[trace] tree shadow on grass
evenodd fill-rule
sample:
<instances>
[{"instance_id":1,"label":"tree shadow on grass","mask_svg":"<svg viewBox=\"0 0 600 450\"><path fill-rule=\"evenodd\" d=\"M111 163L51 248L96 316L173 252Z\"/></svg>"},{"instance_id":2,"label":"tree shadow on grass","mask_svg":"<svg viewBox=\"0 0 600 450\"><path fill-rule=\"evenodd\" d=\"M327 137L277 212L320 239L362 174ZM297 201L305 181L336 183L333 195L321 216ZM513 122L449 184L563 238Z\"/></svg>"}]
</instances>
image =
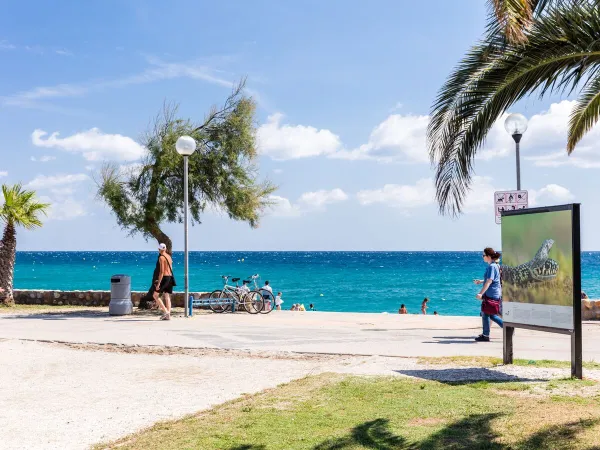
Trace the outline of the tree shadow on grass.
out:
<instances>
[{"instance_id":1,"label":"tree shadow on grass","mask_svg":"<svg viewBox=\"0 0 600 450\"><path fill-rule=\"evenodd\" d=\"M461 449L486 450L500 450L519 449L523 450L544 449L570 449L580 433L600 423L600 419L584 420L548 427L536 433L525 440L514 445L505 444L498 442L500 435L492 429L492 421L504 415L500 413L490 413L469 416L450 424L420 442L409 442L406 438L394 434L389 428L389 420L381 418L366 422L352 429L348 436L328 440L314 447L313 450L342 450L355 448L359 445L367 449L388 450L457 450ZM261 447L236 447L235 450L261 450ZM600 446L587 447L587 450L600 450Z\"/></svg>"},{"instance_id":2,"label":"tree shadow on grass","mask_svg":"<svg viewBox=\"0 0 600 450\"><path fill-rule=\"evenodd\" d=\"M499 413L488 413L490 414L471 415L450 424L441 430L418 444L417 448L424 450L434 450L475 449L498 450L510 448L495 442L499 435L491 429L491 421L503 415Z\"/></svg>"},{"instance_id":3,"label":"tree shadow on grass","mask_svg":"<svg viewBox=\"0 0 600 450\"><path fill-rule=\"evenodd\" d=\"M267 450L267 446L260 444L262 445L247 444L243 444L241 445L235 446L228 449L229 450Z\"/></svg>"},{"instance_id":4,"label":"tree shadow on grass","mask_svg":"<svg viewBox=\"0 0 600 450\"><path fill-rule=\"evenodd\" d=\"M369 449L389 450L404 449L415 449L419 448L410 443L403 437L394 435L389 429L389 419L378 418L372 421L366 422L353 428L349 436L332 439L330 439L314 447L314 450L340 450L350 448L359 445Z\"/></svg>"},{"instance_id":5,"label":"tree shadow on grass","mask_svg":"<svg viewBox=\"0 0 600 450\"><path fill-rule=\"evenodd\" d=\"M600 423L600 419L586 419L568 423L555 427L548 427L536 433L526 440L519 444L518 449L540 449L551 448L556 450L563 449L569 449L573 447L573 442L576 441L578 434ZM596 445L586 450L600 450L600 445Z\"/></svg>"}]
</instances>

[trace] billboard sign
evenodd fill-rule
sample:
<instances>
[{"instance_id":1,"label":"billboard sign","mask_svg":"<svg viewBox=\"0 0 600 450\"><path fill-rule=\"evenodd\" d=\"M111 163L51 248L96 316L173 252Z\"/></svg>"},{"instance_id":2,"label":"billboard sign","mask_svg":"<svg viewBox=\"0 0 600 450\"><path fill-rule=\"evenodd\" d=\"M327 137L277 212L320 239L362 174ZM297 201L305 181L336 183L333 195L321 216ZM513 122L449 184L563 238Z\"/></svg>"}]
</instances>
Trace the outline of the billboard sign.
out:
<instances>
[{"instance_id":1,"label":"billboard sign","mask_svg":"<svg viewBox=\"0 0 600 450\"><path fill-rule=\"evenodd\" d=\"M523 211L505 212L502 217L502 269L503 319L517 326L521 325L574 331L576 316L575 308L580 308L581 285L579 236L579 204L559 207L527 209Z\"/></svg>"},{"instance_id":2,"label":"billboard sign","mask_svg":"<svg viewBox=\"0 0 600 450\"><path fill-rule=\"evenodd\" d=\"M498 191L494 193L494 197L495 219L497 224L501 224L501 217L503 212L524 209L528 208L528 191L524 190L516 190L514 191Z\"/></svg>"}]
</instances>

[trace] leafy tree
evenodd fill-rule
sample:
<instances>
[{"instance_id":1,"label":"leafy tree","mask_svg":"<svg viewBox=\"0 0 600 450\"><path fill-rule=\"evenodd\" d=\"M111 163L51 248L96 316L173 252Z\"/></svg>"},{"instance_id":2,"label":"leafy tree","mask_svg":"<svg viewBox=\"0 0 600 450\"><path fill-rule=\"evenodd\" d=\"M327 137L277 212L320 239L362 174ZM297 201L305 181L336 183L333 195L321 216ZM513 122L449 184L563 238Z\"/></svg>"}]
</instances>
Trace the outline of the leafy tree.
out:
<instances>
[{"instance_id":1,"label":"leafy tree","mask_svg":"<svg viewBox=\"0 0 600 450\"><path fill-rule=\"evenodd\" d=\"M600 9L598 0L489 0L492 9L488 30L482 41L471 49L448 78L432 106L432 118L428 130L428 145L432 162L436 168L436 194L441 213L460 214L464 199L470 187L474 158L494 123L511 105L533 92L541 97L547 94L581 91L570 119L567 149L569 155L581 139L596 123L600 115Z\"/></svg>"},{"instance_id":2,"label":"leafy tree","mask_svg":"<svg viewBox=\"0 0 600 450\"><path fill-rule=\"evenodd\" d=\"M192 136L198 144L198 149L189 159L189 201L192 223L201 223L201 215L208 206L225 212L230 218L247 222L253 227L257 227L262 209L269 204L268 197L275 189L268 181L259 181L256 163L257 153L255 140L254 101L243 94L243 82L236 87L220 109L213 107L201 124L178 117L177 105L166 105L141 140L146 152L141 164L124 169L112 164L104 165L98 183L98 194L111 208L117 219L118 224L132 233L140 233L147 239L152 238L167 245L168 252L172 252L172 242L161 227L164 222L182 222L184 213L183 204L183 159L175 150L175 142L182 135Z\"/></svg>"},{"instance_id":3,"label":"leafy tree","mask_svg":"<svg viewBox=\"0 0 600 450\"><path fill-rule=\"evenodd\" d=\"M12 186L2 185L2 192L4 203L0 208L0 221L5 223L4 233L0 242L0 283L2 303L9 306L14 305L13 290L14 269L16 256L16 227L22 226L26 229L32 229L43 226L39 216L39 214L46 214L49 204L37 202L35 198L35 192L24 190L20 184L17 184Z\"/></svg>"}]
</instances>

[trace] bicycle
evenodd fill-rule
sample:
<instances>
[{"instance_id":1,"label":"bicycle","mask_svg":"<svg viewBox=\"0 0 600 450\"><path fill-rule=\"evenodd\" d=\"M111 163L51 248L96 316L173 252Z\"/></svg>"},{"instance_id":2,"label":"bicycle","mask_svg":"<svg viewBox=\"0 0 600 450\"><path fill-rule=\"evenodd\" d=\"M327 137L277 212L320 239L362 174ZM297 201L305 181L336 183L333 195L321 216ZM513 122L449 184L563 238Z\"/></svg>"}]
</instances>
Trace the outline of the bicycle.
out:
<instances>
[{"instance_id":1,"label":"bicycle","mask_svg":"<svg viewBox=\"0 0 600 450\"><path fill-rule=\"evenodd\" d=\"M260 312L260 313L264 314L268 314L276 307L274 295L269 291L260 288L258 284L258 279L260 278L259 274L255 274L250 277L250 280L243 280L248 283L253 283L255 288L252 292L258 292L262 296L263 300L263 307Z\"/></svg>"},{"instance_id":2,"label":"bicycle","mask_svg":"<svg viewBox=\"0 0 600 450\"><path fill-rule=\"evenodd\" d=\"M230 312L236 312L238 305L242 305L246 311L251 314L257 314L264 308L264 301L259 292L251 291L246 287L247 291L238 285L239 278L232 278L231 281L237 284L235 286L226 284L231 276L222 276L224 283L223 289L213 291L209 297L209 306L212 311L217 313Z\"/></svg>"}]
</instances>

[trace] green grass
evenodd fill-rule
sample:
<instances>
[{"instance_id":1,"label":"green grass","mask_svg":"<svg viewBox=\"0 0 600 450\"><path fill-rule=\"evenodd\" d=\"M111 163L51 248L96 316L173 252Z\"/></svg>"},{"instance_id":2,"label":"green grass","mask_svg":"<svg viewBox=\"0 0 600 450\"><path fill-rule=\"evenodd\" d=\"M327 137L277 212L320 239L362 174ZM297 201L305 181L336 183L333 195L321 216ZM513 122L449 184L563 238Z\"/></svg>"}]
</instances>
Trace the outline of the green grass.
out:
<instances>
[{"instance_id":1,"label":"green grass","mask_svg":"<svg viewBox=\"0 0 600 450\"><path fill-rule=\"evenodd\" d=\"M492 367L504 364L501 358L481 356L451 356L449 357L422 357L418 358L418 362L422 364L441 365L456 365L468 367ZM514 359L513 364L517 366L523 366L545 368L571 368L571 361L545 360ZM600 363L592 361L583 362L583 367L587 369L600 369Z\"/></svg>"},{"instance_id":2,"label":"green grass","mask_svg":"<svg viewBox=\"0 0 600 450\"><path fill-rule=\"evenodd\" d=\"M98 445L97 449L113 448L154 450L187 449L258 450L282 450L309 449L313 450L394 449L541 449L588 449L597 444L597 437L600 433L600 401L574 401L572 397L558 395L534 396L515 388L519 383L448 384L402 378L363 378L324 374L299 380L253 396L247 396L212 409L177 421L159 423L151 428L108 445ZM558 381L557 389L567 383L576 388L580 382ZM502 391L505 384L511 388Z\"/></svg>"}]
</instances>

